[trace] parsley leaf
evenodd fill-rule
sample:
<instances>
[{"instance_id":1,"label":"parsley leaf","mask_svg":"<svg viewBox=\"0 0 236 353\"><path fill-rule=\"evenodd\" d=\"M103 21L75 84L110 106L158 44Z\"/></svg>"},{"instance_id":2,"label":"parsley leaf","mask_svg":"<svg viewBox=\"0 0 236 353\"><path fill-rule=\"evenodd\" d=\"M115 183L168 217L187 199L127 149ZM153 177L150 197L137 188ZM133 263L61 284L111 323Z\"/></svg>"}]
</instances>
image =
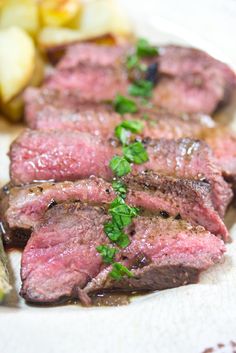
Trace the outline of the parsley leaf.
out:
<instances>
[{"instance_id":1,"label":"parsley leaf","mask_svg":"<svg viewBox=\"0 0 236 353\"><path fill-rule=\"evenodd\" d=\"M125 145L126 144L128 139L130 135L130 132L126 129L123 127L122 128L122 124L118 125L115 129L115 136L120 140L123 145Z\"/></svg>"},{"instance_id":2,"label":"parsley leaf","mask_svg":"<svg viewBox=\"0 0 236 353\"><path fill-rule=\"evenodd\" d=\"M97 250L100 254L102 258L105 263L113 263L115 254L119 251L116 248L105 245L101 245L96 248Z\"/></svg>"},{"instance_id":3,"label":"parsley leaf","mask_svg":"<svg viewBox=\"0 0 236 353\"><path fill-rule=\"evenodd\" d=\"M132 218L137 216L140 209L127 205L125 202L122 198L118 196L110 205L109 212L112 216L113 221L116 223L119 228L123 228L130 224L132 222Z\"/></svg>"},{"instance_id":4,"label":"parsley leaf","mask_svg":"<svg viewBox=\"0 0 236 353\"><path fill-rule=\"evenodd\" d=\"M151 97L152 92L153 88L153 83L149 81L145 80L138 80L131 84L128 88L128 93L131 95L136 96L147 97Z\"/></svg>"},{"instance_id":5,"label":"parsley leaf","mask_svg":"<svg viewBox=\"0 0 236 353\"><path fill-rule=\"evenodd\" d=\"M131 167L129 162L123 157L118 156L114 156L111 160L109 164L110 167L115 174L119 177L123 176L127 174L131 171Z\"/></svg>"},{"instance_id":6,"label":"parsley leaf","mask_svg":"<svg viewBox=\"0 0 236 353\"><path fill-rule=\"evenodd\" d=\"M124 120L122 123L115 128L115 136L123 143L121 144L126 144L127 142L127 140L130 135L129 131L135 133L140 133L143 127L143 123L141 121L135 120Z\"/></svg>"},{"instance_id":7,"label":"parsley leaf","mask_svg":"<svg viewBox=\"0 0 236 353\"><path fill-rule=\"evenodd\" d=\"M124 120L120 125L126 129L134 133L140 133L142 131L143 127L143 123L141 121L135 120Z\"/></svg>"},{"instance_id":8,"label":"parsley leaf","mask_svg":"<svg viewBox=\"0 0 236 353\"><path fill-rule=\"evenodd\" d=\"M132 100L124 96L118 94L115 98L113 104L116 112L117 112L121 114L130 113L134 113L138 111L138 108L136 103Z\"/></svg>"},{"instance_id":9,"label":"parsley leaf","mask_svg":"<svg viewBox=\"0 0 236 353\"><path fill-rule=\"evenodd\" d=\"M148 68L146 64L141 62L137 54L133 54L129 56L128 56L126 60L126 66L128 70L136 69L143 72L147 71Z\"/></svg>"},{"instance_id":10,"label":"parsley leaf","mask_svg":"<svg viewBox=\"0 0 236 353\"><path fill-rule=\"evenodd\" d=\"M113 181L112 184L112 186L116 193L124 199L126 196L127 191L126 187L123 182L119 181Z\"/></svg>"},{"instance_id":11,"label":"parsley leaf","mask_svg":"<svg viewBox=\"0 0 236 353\"><path fill-rule=\"evenodd\" d=\"M129 70L130 69L137 67L139 64L139 59L137 55L135 54L131 55L129 55L126 60L126 66Z\"/></svg>"},{"instance_id":12,"label":"parsley leaf","mask_svg":"<svg viewBox=\"0 0 236 353\"><path fill-rule=\"evenodd\" d=\"M109 274L113 279L117 280L121 280L123 276L133 277L133 275L131 271L125 266L120 263L116 262L112 264L112 270Z\"/></svg>"},{"instance_id":13,"label":"parsley leaf","mask_svg":"<svg viewBox=\"0 0 236 353\"><path fill-rule=\"evenodd\" d=\"M121 230L113 219L112 222L107 222L104 226L104 231L110 240L114 242L121 247L124 248L128 246L130 242L128 235L123 232L122 229Z\"/></svg>"},{"instance_id":14,"label":"parsley leaf","mask_svg":"<svg viewBox=\"0 0 236 353\"><path fill-rule=\"evenodd\" d=\"M124 248L125 248L130 244L130 240L127 234L123 233L122 233L120 237L117 239L116 243L119 247Z\"/></svg>"},{"instance_id":15,"label":"parsley leaf","mask_svg":"<svg viewBox=\"0 0 236 353\"><path fill-rule=\"evenodd\" d=\"M104 224L104 231L111 241L116 242L119 238L121 235L122 231L115 222L111 221Z\"/></svg>"},{"instance_id":16,"label":"parsley leaf","mask_svg":"<svg viewBox=\"0 0 236 353\"><path fill-rule=\"evenodd\" d=\"M123 152L126 159L130 162L132 162L136 164L141 164L147 161L148 161L148 155L146 150L141 142L136 142L127 146L123 147Z\"/></svg>"},{"instance_id":17,"label":"parsley leaf","mask_svg":"<svg viewBox=\"0 0 236 353\"><path fill-rule=\"evenodd\" d=\"M146 39L142 38L140 38L137 43L136 52L139 57L148 57L158 55L158 49L150 44Z\"/></svg>"}]
</instances>

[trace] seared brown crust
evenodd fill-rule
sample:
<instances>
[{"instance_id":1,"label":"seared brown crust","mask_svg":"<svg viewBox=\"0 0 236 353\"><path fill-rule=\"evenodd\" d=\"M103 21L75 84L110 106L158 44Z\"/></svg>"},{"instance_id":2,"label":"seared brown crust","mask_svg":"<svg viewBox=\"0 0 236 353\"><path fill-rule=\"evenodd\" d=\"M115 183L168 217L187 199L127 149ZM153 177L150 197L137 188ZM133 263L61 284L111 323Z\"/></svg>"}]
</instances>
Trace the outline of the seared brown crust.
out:
<instances>
[{"instance_id":1,"label":"seared brown crust","mask_svg":"<svg viewBox=\"0 0 236 353\"><path fill-rule=\"evenodd\" d=\"M199 279L200 270L192 267L180 265L168 265L157 267L153 264L151 264L143 268L133 271L134 275L132 278L125 278L119 281L114 281L108 276L102 286L102 291L104 292L113 290L118 291L130 292L137 291L148 291L161 290L178 287L189 284L197 283ZM93 290L84 289L89 295L101 291L101 289L95 289Z\"/></svg>"}]
</instances>

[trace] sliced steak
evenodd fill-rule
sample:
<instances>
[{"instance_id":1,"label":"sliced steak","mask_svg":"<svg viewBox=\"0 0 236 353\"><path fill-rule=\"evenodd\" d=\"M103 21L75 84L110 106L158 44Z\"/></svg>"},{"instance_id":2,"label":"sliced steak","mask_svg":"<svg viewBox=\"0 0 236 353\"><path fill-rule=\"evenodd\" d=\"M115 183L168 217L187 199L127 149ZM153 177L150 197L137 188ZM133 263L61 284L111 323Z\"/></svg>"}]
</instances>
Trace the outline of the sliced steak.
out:
<instances>
[{"instance_id":1,"label":"sliced steak","mask_svg":"<svg viewBox=\"0 0 236 353\"><path fill-rule=\"evenodd\" d=\"M17 184L22 184L42 180L53 180L57 181L68 180L73 180L85 178L91 175L99 176L105 179L112 179L112 173L108 165L110 160L118 150L109 143L104 141L89 134L75 132L49 131L50 132L26 130L16 140L12 145L10 154L11 160L11 178Z\"/></svg>"},{"instance_id":2,"label":"sliced steak","mask_svg":"<svg viewBox=\"0 0 236 353\"><path fill-rule=\"evenodd\" d=\"M210 146L214 152L217 162L221 168L223 173L224 178L228 181L235 183L236 179L236 135L227 127L220 127L208 131L204 138L205 140Z\"/></svg>"},{"instance_id":3,"label":"sliced steak","mask_svg":"<svg viewBox=\"0 0 236 353\"><path fill-rule=\"evenodd\" d=\"M60 70L70 70L78 68L78 66L83 65L94 67L118 67L125 62L126 57L127 53L130 49L130 46L126 45L121 46L99 45L92 43L76 43L67 47L65 54L56 67Z\"/></svg>"},{"instance_id":4,"label":"sliced steak","mask_svg":"<svg viewBox=\"0 0 236 353\"><path fill-rule=\"evenodd\" d=\"M215 263L221 260L225 249L222 241L200 227L193 227L183 221L149 217L138 217L133 224L127 230L131 238L131 244L117 255L117 259L125 263L131 270L134 276L129 282L126 278L119 282L109 280L109 276L101 283L99 276L107 266L102 263L101 257L96 250L97 245L108 243L108 239L103 231L103 225L109 218L102 208L92 207L78 204L57 205L48 211L42 224L35 229L23 253L21 274L22 282L21 294L28 302L45 303L52 303L59 302L73 298L79 298L86 304L90 301L86 296L86 292L107 289L120 289L129 291L136 290L147 290L164 289L197 282L199 273ZM84 291L82 290L93 278L97 279ZM141 261L141 256L146 261Z\"/></svg>"},{"instance_id":5,"label":"sliced steak","mask_svg":"<svg viewBox=\"0 0 236 353\"><path fill-rule=\"evenodd\" d=\"M166 217L171 216L184 219L195 225L201 225L213 234L220 236L226 241L228 237L228 232L223 222L213 207L211 199L210 185L204 182L186 179L181 179L149 173L139 174L134 177L125 177L124 180L128 188L128 193L126 199L126 203L157 214L163 213ZM110 184L102 179L91 177L89 179L72 182L67 181L59 183L42 183L29 185L21 187L13 187L7 196L8 200L8 206L3 217L4 223L9 230L5 235L5 243L13 245L21 243L17 238L17 233L23 234L25 229L27 236L37 225L43 218L46 211L56 204L64 202L79 201L100 205L110 203L116 196Z\"/></svg>"},{"instance_id":6,"label":"sliced steak","mask_svg":"<svg viewBox=\"0 0 236 353\"><path fill-rule=\"evenodd\" d=\"M159 71L162 75L154 93L154 99L155 103L172 111L177 112L200 112L211 113L215 111L219 104L228 102L231 97L232 92L236 86L236 77L234 72L225 64L213 58L206 53L200 50L192 48L176 46L166 46L161 48L161 55L158 57Z\"/></svg>"},{"instance_id":7,"label":"sliced steak","mask_svg":"<svg viewBox=\"0 0 236 353\"><path fill-rule=\"evenodd\" d=\"M128 114L124 115L123 117L117 113L103 110L101 105L100 110L93 107L86 111L71 111L68 109L58 109L51 106L45 106L37 115L34 120L32 118L28 124L30 128L44 130L73 130L90 133L105 138L113 138L115 127L124 120L139 120L143 123L142 137L158 138L177 139L183 137L187 137L202 138L208 129L212 129L216 125L212 118L206 115L200 114L188 114L176 115L160 110L144 110L139 113L130 115Z\"/></svg>"},{"instance_id":8,"label":"sliced steak","mask_svg":"<svg viewBox=\"0 0 236 353\"><path fill-rule=\"evenodd\" d=\"M99 273L103 266L101 258L96 250L96 246L108 242L108 239L103 231L103 224L108 218L103 209L86 206L78 204L54 206L46 215L44 223L35 230L28 242L22 256L21 271L22 284L21 295L29 301L46 303L57 302L70 297L79 298L81 289L88 283L88 281Z\"/></svg>"},{"instance_id":9,"label":"sliced steak","mask_svg":"<svg viewBox=\"0 0 236 353\"><path fill-rule=\"evenodd\" d=\"M97 101L113 99L117 93L126 94L129 81L128 80L128 74L124 64L127 53L127 47L123 46L114 46L98 45L89 43L91 44L77 44L68 47L66 53L57 66L57 69L46 79L45 86L49 88L61 90L78 90L83 99L88 100Z\"/></svg>"},{"instance_id":10,"label":"sliced steak","mask_svg":"<svg viewBox=\"0 0 236 353\"><path fill-rule=\"evenodd\" d=\"M215 210L212 202L211 193L211 188L210 184L203 181L159 175L152 172L147 173L143 172L134 176L128 176L124 178L129 191L127 198L127 201L131 204L137 207L154 212L161 211L165 211L163 216L168 217L168 215L186 220L194 225L200 225L202 226L213 234L218 235L227 241L229 235L228 231L219 215Z\"/></svg>"},{"instance_id":11,"label":"sliced steak","mask_svg":"<svg viewBox=\"0 0 236 353\"><path fill-rule=\"evenodd\" d=\"M120 148L114 146L113 142L106 141L92 135L84 133L68 131L39 131L25 130L14 142L11 147L10 156L11 160L10 173L12 181L16 184L21 184L44 180L53 180L57 181L83 179L93 175L109 180L113 177L110 167L109 162L114 155L121 153ZM146 170L152 170L161 174L193 179L205 179L209 181L212 191L212 199L214 207L222 217L224 215L227 207L232 198L232 192L229 185L222 178L220 169L216 164L211 150L205 143L187 138L178 140L146 140L145 142L149 157L149 161L142 165L133 167L133 172L140 172Z\"/></svg>"},{"instance_id":12,"label":"sliced steak","mask_svg":"<svg viewBox=\"0 0 236 353\"><path fill-rule=\"evenodd\" d=\"M204 52L197 49L178 46L165 46L160 48L160 55L150 61L152 65L156 63L156 70L158 70L158 80L157 85L154 91L153 102L159 106L174 112L196 112L211 113L215 111L218 106L224 102L228 102L232 93L236 86L236 77L234 72L225 64L213 58ZM69 46L66 53L51 76L46 79L45 86L55 89L62 90L79 90L81 97L94 100L113 99L117 92L125 94L129 83L129 73L126 68L125 58L133 49L125 47L118 47L98 46L94 44L78 44L73 46Z\"/></svg>"},{"instance_id":13,"label":"sliced steak","mask_svg":"<svg viewBox=\"0 0 236 353\"><path fill-rule=\"evenodd\" d=\"M64 91L49 89L45 87L39 88L28 87L24 93L25 109L24 115L26 121L29 126L34 128L37 120L44 116L44 111L49 117L55 116L61 111L65 110L72 113L77 112L81 112L89 110L92 111L106 111L113 110L110 105L105 103L92 101L86 101L82 99L78 91L74 91L62 90Z\"/></svg>"},{"instance_id":14,"label":"sliced steak","mask_svg":"<svg viewBox=\"0 0 236 353\"><path fill-rule=\"evenodd\" d=\"M143 110L138 113L131 116L127 114L123 117L112 111L112 107L108 104L81 103L80 107L72 104L66 108L54 106L49 104L43 105L39 107L33 106L34 113L30 113L31 105L35 104L34 99L29 101L28 108L29 112L26 116L29 127L34 129L49 130L57 129L60 130L73 130L90 133L105 138L112 138L114 135L114 128L125 119L141 119L144 126L141 136L144 137L157 138L176 139L186 137L196 138L205 140L211 146L226 180L235 183L236 173L236 161L235 157L236 139L235 135L226 128L224 128L213 121L211 117L204 114L185 114L177 115L155 108Z\"/></svg>"}]
</instances>

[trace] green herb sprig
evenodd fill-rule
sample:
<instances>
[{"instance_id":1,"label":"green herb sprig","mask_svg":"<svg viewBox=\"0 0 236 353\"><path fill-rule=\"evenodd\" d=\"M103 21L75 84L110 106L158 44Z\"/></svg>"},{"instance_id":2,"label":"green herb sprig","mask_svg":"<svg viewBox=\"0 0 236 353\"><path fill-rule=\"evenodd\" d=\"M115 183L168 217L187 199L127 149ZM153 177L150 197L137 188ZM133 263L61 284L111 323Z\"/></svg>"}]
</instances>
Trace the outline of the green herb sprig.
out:
<instances>
[{"instance_id":1,"label":"green herb sprig","mask_svg":"<svg viewBox=\"0 0 236 353\"><path fill-rule=\"evenodd\" d=\"M152 82L147 80L138 80L131 84L128 88L128 93L133 96L138 96L142 97L149 98L151 97L153 88L154 86Z\"/></svg>"},{"instance_id":2,"label":"green herb sprig","mask_svg":"<svg viewBox=\"0 0 236 353\"><path fill-rule=\"evenodd\" d=\"M123 276L133 277L133 275L131 271L125 266L120 263L115 262L112 266L112 272L111 270L110 275L113 279L117 280L121 280Z\"/></svg>"},{"instance_id":3,"label":"green herb sprig","mask_svg":"<svg viewBox=\"0 0 236 353\"><path fill-rule=\"evenodd\" d=\"M142 58L145 57L151 57L159 54L158 49L157 47L151 45L149 41L148 40L144 38L140 38L137 42L136 48L136 52L137 56Z\"/></svg>"},{"instance_id":4,"label":"green herb sprig","mask_svg":"<svg viewBox=\"0 0 236 353\"><path fill-rule=\"evenodd\" d=\"M159 53L158 48L151 45L146 39L142 38L141 38L137 41L136 45L135 52L127 57L126 60L126 66L128 70L136 69L137 70L141 72L143 72L147 71L147 65L142 62L141 61L142 58L155 56L160 54Z\"/></svg>"},{"instance_id":5,"label":"green herb sprig","mask_svg":"<svg viewBox=\"0 0 236 353\"><path fill-rule=\"evenodd\" d=\"M114 100L113 104L115 111L121 114L122 115L126 113L135 113L138 111L138 107L136 103L132 100L126 97L119 94L117 94Z\"/></svg>"},{"instance_id":6,"label":"green herb sprig","mask_svg":"<svg viewBox=\"0 0 236 353\"><path fill-rule=\"evenodd\" d=\"M122 181L117 179L113 181L112 186L118 196L110 203L108 211L112 219L104 224L104 232L113 244L113 246L101 245L96 248L105 263L112 265L112 269L108 275L115 280L121 280L124 276L131 277L133 276L132 272L124 265L114 260L119 248L126 248L130 243L129 237L125 232L125 227L131 224L133 220L140 213L138 208L127 205L125 201L127 193L127 189ZM116 177L121 177L131 172L132 168L131 163L138 164L145 163L148 159L148 154L143 144L139 141L129 144L128 140L131 134L141 133L143 126L143 122L136 120L123 120L123 122L115 128L115 135L123 145L122 149L123 155L120 156L116 155L110 160L109 165ZM145 39L142 38L138 40L135 53L127 58L126 64L128 69L138 68L139 70L144 71L147 69L146 65L140 62L140 58L158 55L158 49L154 47ZM113 106L116 112L122 115L128 113L132 114L138 112L138 107L135 101L119 94L118 93L113 102ZM151 97L153 85L150 81L144 80L140 80L132 83L128 89L128 93L133 96L139 96L146 100ZM146 120L150 119L147 115Z\"/></svg>"},{"instance_id":7,"label":"green herb sprig","mask_svg":"<svg viewBox=\"0 0 236 353\"><path fill-rule=\"evenodd\" d=\"M121 142L124 146L126 144L129 137L131 133L139 133L141 132L143 128L143 124L141 121L135 120L125 120L115 128L115 135Z\"/></svg>"},{"instance_id":8,"label":"green herb sprig","mask_svg":"<svg viewBox=\"0 0 236 353\"><path fill-rule=\"evenodd\" d=\"M101 255L104 262L105 263L110 264L114 262L114 257L115 255L118 251L119 250L115 248L110 246L105 245L101 245L96 248L97 250L100 254Z\"/></svg>"}]
</instances>

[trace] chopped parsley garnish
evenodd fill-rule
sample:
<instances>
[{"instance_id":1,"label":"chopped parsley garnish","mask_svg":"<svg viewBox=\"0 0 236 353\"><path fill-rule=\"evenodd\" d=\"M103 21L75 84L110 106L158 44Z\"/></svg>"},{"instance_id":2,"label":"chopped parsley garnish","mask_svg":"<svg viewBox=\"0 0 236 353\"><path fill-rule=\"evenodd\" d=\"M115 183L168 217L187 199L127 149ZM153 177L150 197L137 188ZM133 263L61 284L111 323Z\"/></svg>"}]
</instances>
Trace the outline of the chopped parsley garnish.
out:
<instances>
[{"instance_id":1,"label":"chopped parsley garnish","mask_svg":"<svg viewBox=\"0 0 236 353\"><path fill-rule=\"evenodd\" d=\"M127 189L123 182L118 180L112 182L112 186L114 190L118 195L124 199L125 199L127 191Z\"/></svg>"},{"instance_id":2,"label":"chopped parsley garnish","mask_svg":"<svg viewBox=\"0 0 236 353\"><path fill-rule=\"evenodd\" d=\"M116 112L117 112L121 114L130 113L134 113L138 111L138 108L136 103L132 100L124 96L118 94L115 98L113 104Z\"/></svg>"},{"instance_id":3,"label":"chopped parsley garnish","mask_svg":"<svg viewBox=\"0 0 236 353\"><path fill-rule=\"evenodd\" d=\"M114 261L115 254L118 252L118 249L115 248L110 246L105 245L101 245L96 248L97 250L100 254L105 264L106 263L113 263Z\"/></svg>"},{"instance_id":4,"label":"chopped parsley garnish","mask_svg":"<svg viewBox=\"0 0 236 353\"><path fill-rule=\"evenodd\" d=\"M137 55L135 54L131 55L129 55L126 60L126 65L128 69L131 69L137 67L138 64L139 66L139 59Z\"/></svg>"},{"instance_id":5,"label":"chopped parsley garnish","mask_svg":"<svg viewBox=\"0 0 236 353\"><path fill-rule=\"evenodd\" d=\"M158 49L150 44L147 39L141 38L137 41L136 53L139 57L149 57L153 56L158 55Z\"/></svg>"},{"instance_id":6,"label":"chopped parsley garnish","mask_svg":"<svg viewBox=\"0 0 236 353\"><path fill-rule=\"evenodd\" d=\"M136 217L139 213L139 209L135 207L132 207L126 204L124 200L120 197L119 196L115 198L115 199L110 205L109 212L112 216L113 221L115 222L120 229L125 227L129 225L132 221L132 218Z\"/></svg>"},{"instance_id":7,"label":"chopped parsley garnish","mask_svg":"<svg viewBox=\"0 0 236 353\"><path fill-rule=\"evenodd\" d=\"M106 234L109 238L111 240L114 242L116 242L121 236L122 231L115 222L112 221L110 222L105 223L104 228L104 230Z\"/></svg>"},{"instance_id":8,"label":"chopped parsley garnish","mask_svg":"<svg viewBox=\"0 0 236 353\"><path fill-rule=\"evenodd\" d=\"M122 234L118 239L116 242L117 245L122 248L126 248L130 243L130 240L127 234L123 233Z\"/></svg>"},{"instance_id":9,"label":"chopped parsley garnish","mask_svg":"<svg viewBox=\"0 0 236 353\"><path fill-rule=\"evenodd\" d=\"M139 133L141 132L143 127L143 123L141 121L133 120L124 120L122 123L115 128L115 136L120 140L122 144L126 144L127 142L128 137L130 136L130 132L135 133Z\"/></svg>"},{"instance_id":10,"label":"chopped parsley garnish","mask_svg":"<svg viewBox=\"0 0 236 353\"><path fill-rule=\"evenodd\" d=\"M147 65L141 62L137 54L136 53L127 57L126 64L127 69L129 70L136 69L142 72L148 71L146 70L148 69Z\"/></svg>"},{"instance_id":11,"label":"chopped parsley garnish","mask_svg":"<svg viewBox=\"0 0 236 353\"><path fill-rule=\"evenodd\" d=\"M128 130L121 126L123 125L122 124L118 125L115 129L115 135L120 141L124 146L126 144L128 139L130 135L130 131Z\"/></svg>"},{"instance_id":12,"label":"chopped parsley garnish","mask_svg":"<svg viewBox=\"0 0 236 353\"><path fill-rule=\"evenodd\" d=\"M129 245L130 241L128 235L124 233L122 229L118 226L114 220L113 221L113 218L111 222L107 222L104 226L104 230L106 234L111 241L115 243L122 248L124 248Z\"/></svg>"},{"instance_id":13,"label":"chopped parsley garnish","mask_svg":"<svg viewBox=\"0 0 236 353\"><path fill-rule=\"evenodd\" d=\"M130 131L134 133L140 133L142 131L143 127L143 123L141 121L135 120L124 120L121 124L121 126Z\"/></svg>"},{"instance_id":14,"label":"chopped parsley garnish","mask_svg":"<svg viewBox=\"0 0 236 353\"><path fill-rule=\"evenodd\" d=\"M123 148L124 157L130 162L132 162L136 164L141 164L147 161L148 161L148 155L146 150L144 146L141 142L136 142L124 147Z\"/></svg>"},{"instance_id":15,"label":"chopped parsley garnish","mask_svg":"<svg viewBox=\"0 0 236 353\"><path fill-rule=\"evenodd\" d=\"M138 208L130 206L125 202L127 192L127 188L121 180L114 180L112 186L117 196L109 205L108 212L112 218L104 224L104 232L113 244L117 246L101 245L96 248L105 263L112 264L112 269L109 274L112 279L119 280L124 276L133 277L132 273L124 264L114 261L118 248L126 248L130 243L129 235L125 233L125 228L130 225L139 212ZM123 120L115 129L115 136L119 139L123 146L123 156L116 155L109 161L109 166L113 172L117 177L121 177L131 172L132 168L131 163L137 164L141 164L148 161L148 154L143 144L138 141L130 144L131 134L140 134L143 128L144 122L137 120ZM131 55L127 57L126 63L127 69L132 70L147 71L148 68L146 64L142 62L142 58L158 55L158 51L156 47L152 46L146 39L139 39L137 42L136 51ZM135 81L128 87L128 95L142 97L138 99L143 104L149 104L148 99L152 96L153 84L150 80L141 79ZM122 115L128 113L132 114L138 112L138 107L135 101L118 93L113 102L114 110ZM149 120L148 114L143 114L143 120Z\"/></svg>"},{"instance_id":16,"label":"chopped parsley garnish","mask_svg":"<svg viewBox=\"0 0 236 353\"><path fill-rule=\"evenodd\" d=\"M147 97L151 97L153 88L153 83L149 81L145 80L138 80L131 84L128 89L128 93L133 96Z\"/></svg>"},{"instance_id":17,"label":"chopped parsley garnish","mask_svg":"<svg viewBox=\"0 0 236 353\"><path fill-rule=\"evenodd\" d=\"M114 156L111 160L109 164L110 167L115 174L119 177L121 177L127 174L131 171L131 166L129 162L123 157L119 156Z\"/></svg>"},{"instance_id":18,"label":"chopped parsley garnish","mask_svg":"<svg viewBox=\"0 0 236 353\"><path fill-rule=\"evenodd\" d=\"M132 277L133 277L133 275L131 271L126 267L120 263L116 262L112 264L112 270L109 275L114 279L117 280L123 279L121 278L125 276Z\"/></svg>"}]
</instances>

